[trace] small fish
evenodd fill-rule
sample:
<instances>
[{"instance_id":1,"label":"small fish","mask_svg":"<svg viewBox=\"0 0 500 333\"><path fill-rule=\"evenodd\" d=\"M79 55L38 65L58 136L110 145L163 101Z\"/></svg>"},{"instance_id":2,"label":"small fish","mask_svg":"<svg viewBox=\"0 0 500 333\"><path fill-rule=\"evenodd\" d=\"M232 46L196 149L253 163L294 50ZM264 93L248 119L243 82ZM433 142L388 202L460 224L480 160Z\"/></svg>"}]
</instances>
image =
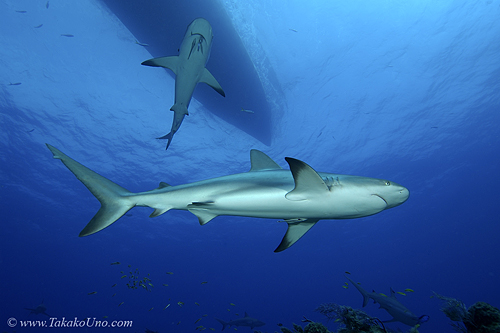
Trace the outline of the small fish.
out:
<instances>
[{"instance_id":1,"label":"small fish","mask_svg":"<svg viewBox=\"0 0 500 333\"><path fill-rule=\"evenodd\" d=\"M231 306L235 306L235 304L234 303L230 303Z\"/></svg>"},{"instance_id":2,"label":"small fish","mask_svg":"<svg viewBox=\"0 0 500 333\"><path fill-rule=\"evenodd\" d=\"M109 265L118 265L121 263L117 261L118 262L113 262Z\"/></svg>"},{"instance_id":3,"label":"small fish","mask_svg":"<svg viewBox=\"0 0 500 333\"><path fill-rule=\"evenodd\" d=\"M345 285L348 286L348 284L349 283L345 282Z\"/></svg>"},{"instance_id":4,"label":"small fish","mask_svg":"<svg viewBox=\"0 0 500 333\"><path fill-rule=\"evenodd\" d=\"M140 43L136 38L135 43L141 46L145 46L143 47L149 46L149 44L141 43Z\"/></svg>"},{"instance_id":5,"label":"small fish","mask_svg":"<svg viewBox=\"0 0 500 333\"><path fill-rule=\"evenodd\" d=\"M113 297L117 294L115 293L111 296Z\"/></svg>"},{"instance_id":6,"label":"small fish","mask_svg":"<svg viewBox=\"0 0 500 333\"><path fill-rule=\"evenodd\" d=\"M148 286L149 284L151 287L155 287L154 286L152 283L148 282Z\"/></svg>"},{"instance_id":7,"label":"small fish","mask_svg":"<svg viewBox=\"0 0 500 333\"><path fill-rule=\"evenodd\" d=\"M18 82L14 83L9 83L9 85L14 86L21 85L21 82Z\"/></svg>"},{"instance_id":8,"label":"small fish","mask_svg":"<svg viewBox=\"0 0 500 333\"><path fill-rule=\"evenodd\" d=\"M93 292L88 293L88 295L92 295L97 294L97 291L93 291Z\"/></svg>"},{"instance_id":9,"label":"small fish","mask_svg":"<svg viewBox=\"0 0 500 333\"><path fill-rule=\"evenodd\" d=\"M409 288L405 289L405 292L414 292L414 290Z\"/></svg>"},{"instance_id":10,"label":"small fish","mask_svg":"<svg viewBox=\"0 0 500 333\"><path fill-rule=\"evenodd\" d=\"M242 108L241 107L241 111L248 113L249 113L253 114L254 112L254 111Z\"/></svg>"},{"instance_id":11,"label":"small fish","mask_svg":"<svg viewBox=\"0 0 500 333\"><path fill-rule=\"evenodd\" d=\"M176 325L179 325L181 322L182 321L178 321Z\"/></svg>"},{"instance_id":12,"label":"small fish","mask_svg":"<svg viewBox=\"0 0 500 333\"><path fill-rule=\"evenodd\" d=\"M228 307L227 311L230 312L231 311Z\"/></svg>"},{"instance_id":13,"label":"small fish","mask_svg":"<svg viewBox=\"0 0 500 333\"><path fill-rule=\"evenodd\" d=\"M435 126L432 126L431 129L437 129L439 127Z\"/></svg>"},{"instance_id":14,"label":"small fish","mask_svg":"<svg viewBox=\"0 0 500 333\"><path fill-rule=\"evenodd\" d=\"M33 129L27 131L25 132L30 133L34 131L34 127Z\"/></svg>"},{"instance_id":15,"label":"small fish","mask_svg":"<svg viewBox=\"0 0 500 333\"><path fill-rule=\"evenodd\" d=\"M42 24L40 24L34 27L35 28L40 28L44 25Z\"/></svg>"},{"instance_id":16,"label":"small fish","mask_svg":"<svg viewBox=\"0 0 500 333\"><path fill-rule=\"evenodd\" d=\"M177 304L181 307L184 305L184 302L179 301Z\"/></svg>"},{"instance_id":17,"label":"small fish","mask_svg":"<svg viewBox=\"0 0 500 333\"><path fill-rule=\"evenodd\" d=\"M166 272L167 275L172 275L175 273L171 272Z\"/></svg>"},{"instance_id":18,"label":"small fish","mask_svg":"<svg viewBox=\"0 0 500 333\"><path fill-rule=\"evenodd\" d=\"M205 314L203 315L201 316L203 317L207 317L209 315Z\"/></svg>"},{"instance_id":19,"label":"small fish","mask_svg":"<svg viewBox=\"0 0 500 333\"><path fill-rule=\"evenodd\" d=\"M348 289L348 286L345 285L341 286L345 289Z\"/></svg>"},{"instance_id":20,"label":"small fish","mask_svg":"<svg viewBox=\"0 0 500 333\"><path fill-rule=\"evenodd\" d=\"M379 295L386 297L388 296L382 293L379 293Z\"/></svg>"},{"instance_id":21,"label":"small fish","mask_svg":"<svg viewBox=\"0 0 500 333\"><path fill-rule=\"evenodd\" d=\"M205 327L201 325L199 326L198 326L194 329L197 330L203 330L204 328Z\"/></svg>"},{"instance_id":22,"label":"small fish","mask_svg":"<svg viewBox=\"0 0 500 333\"><path fill-rule=\"evenodd\" d=\"M194 323L195 323L195 324L202 320L202 318L197 319Z\"/></svg>"},{"instance_id":23,"label":"small fish","mask_svg":"<svg viewBox=\"0 0 500 333\"><path fill-rule=\"evenodd\" d=\"M27 13L27 11L25 10L16 10L17 13Z\"/></svg>"},{"instance_id":24,"label":"small fish","mask_svg":"<svg viewBox=\"0 0 500 333\"><path fill-rule=\"evenodd\" d=\"M123 275L121 278L122 279L126 277L127 277L127 275Z\"/></svg>"},{"instance_id":25,"label":"small fish","mask_svg":"<svg viewBox=\"0 0 500 333\"><path fill-rule=\"evenodd\" d=\"M46 4L45 8L46 7L47 10L49 7L49 1L47 1Z\"/></svg>"},{"instance_id":26,"label":"small fish","mask_svg":"<svg viewBox=\"0 0 500 333\"><path fill-rule=\"evenodd\" d=\"M207 284L209 282L205 281L203 281L201 282L202 286L203 284Z\"/></svg>"},{"instance_id":27,"label":"small fish","mask_svg":"<svg viewBox=\"0 0 500 333\"><path fill-rule=\"evenodd\" d=\"M402 292L396 292L401 295L406 296L406 294Z\"/></svg>"},{"instance_id":28,"label":"small fish","mask_svg":"<svg viewBox=\"0 0 500 333\"><path fill-rule=\"evenodd\" d=\"M114 284L110 287L114 287L118 285L117 284Z\"/></svg>"},{"instance_id":29,"label":"small fish","mask_svg":"<svg viewBox=\"0 0 500 333\"><path fill-rule=\"evenodd\" d=\"M106 319L108 318L108 316L104 316L101 318Z\"/></svg>"},{"instance_id":30,"label":"small fish","mask_svg":"<svg viewBox=\"0 0 500 333\"><path fill-rule=\"evenodd\" d=\"M289 29L289 30L297 33L298 31L294 29L290 28Z\"/></svg>"},{"instance_id":31,"label":"small fish","mask_svg":"<svg viewBox=\"0 0 500 333\"><path fill-rule=\"evenodd\" d=\"M164 284L162 285L167 287L168 285L169 284Z\"/></svg>"},{"instance_id":32,"label":"small fish","mask_svg":"<svg viewBox=\"0 0 500 333\"><path fill-rule=\"evenodd\" d=\"M350 274L348 275L352 274L348 271L345 271L345 274Z\"/></svg>"},{"instance_id":33,"label":"small fish","mask_svg":"<svg viewBox=\"0 0 500 333\"><path fill-rule=\"evenodd\" d=\"M148 310L149 311L150 311L154 309L154 307L153 307Z\"/></svg>"},{"instance_id":34,"label":"small fish","mask_svg":"<svg viewBox=\"0 0 500 333\"><path fill-rule=\"evenodd\" d=\"M120 305L124 304L124 302L121 302L121 304L120 302L118 306L122 306Z\"/></svg>"},{"instance_id":35,"label":"small fish","mask_svg":"<svg viewBox=\"0 0 500 333\"><path fill-rule=\"evenodd\" d=\"M198 306L199 306L201 305L197 302L193 303Z\"/></svg>"},{"instance_id":36,"label":"small fish","mask_svg":"<svg viewBox=\"0 0 500 333\"><path fill-rule=\"evenodd\" d=\"M213 328L208 328L212 331L215 331L215 329Z\"/></svg>"},{"instance_id":37,"label":"small fish","mask_svg":"<svg viewBox=\"0 0 500 333\"><path fill-rule=\"evenodd\" d=\"M167 309L170 305L170 303L166 305L163 310Z\"/></svg>"},{"instance_id":38,"label":"small fish","mask_svg":"<svg viewBox=\"0 0 500 333\"><path fill-rule=\"evenodd\" d=\"M68 37L74 37L74 35L70 34L62 34L59 36Z\"/></svg>"},{"instance_id":39,"label":"small fish","mask_svg":"<svg viewBox=\"0 0 500 333\"><path fill-rule=\"evenodd\" d=\"M342 319L339 318L335 319L335 322L340 322L341 320Z\"/></svg>"}]
</instances>

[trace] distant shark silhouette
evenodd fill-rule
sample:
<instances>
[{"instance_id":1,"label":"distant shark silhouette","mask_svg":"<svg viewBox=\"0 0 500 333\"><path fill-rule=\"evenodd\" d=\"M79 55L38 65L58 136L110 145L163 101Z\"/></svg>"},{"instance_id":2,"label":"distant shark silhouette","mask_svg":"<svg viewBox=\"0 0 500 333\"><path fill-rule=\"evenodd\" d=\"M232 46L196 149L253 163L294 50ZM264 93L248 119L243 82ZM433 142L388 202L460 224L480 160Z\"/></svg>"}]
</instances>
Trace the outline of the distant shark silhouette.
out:
<instances>
[{"instance_id":1,"label":"distant shark silhouette","mask_svg":"<svg viewBox=\"0 0 500 333\"><path fill-rule=\"evenodd\" d=\"M220 95L225 96L224 92L220 85L214 77L205 67L210 54L213 36L212 32L212 28L208 21L202 18L197 18L188 26L179 50L179 56L160 57L147 60L141 63L143 65L168 68L176 74L175 87L175 101L170 110L174 111L174 117L171 130L168 134L157 139L168 139L167 150L174 135L180 127L185 115L188 115L188 107L195 88L198 82L202 82L206 83L217 91Z\"/></svg>"},{"instance_id":2,"label":"distant shark silhouette","mask_svg":"<svg viewBox=\"0 0 500 333\"><path fill-rule=\"evenodd\" d=\"M205 224L220 215L242 216L275 219L284 219L288 226L287 232L275 252L283 251L295 243L321 219L349 219L369 216L404 203L409 197L409 190L396 183L379 179L317 172L307 164L294 158L285 158L291 170L284 170L266 154L257 150L250 150L251 168L249 172L220 177L177 186L171 186L161 181L159 188L147 192L133 193L94 172L71 158L51 145L47 144L55 159L59 159L90 191L101 202L101 207L84 229L80 232L80 236L86 236L97 232L109 226L135 206L145 206L155 209L149 217L156 217L172 209L187 210L197 216L200 224Z\"/></svg>"},{"instance_id":3,"label":"distant shark silhouette","mask_svg":"<svg viewBox=\"0 0 500 333\"><path fill-rule=\"evenodd\" d=\"M429 316L425 315L418 317L415 315L396 299L395 293L391 287L390 292L390 296L385 296L375 292L368 292L365 290L358 284L346 276L346 277L357 290L362 294L363 298L363 307L366 306L370 298L374 300L374 302L379 304L381 308L387 311L393 318L390 320L383 322L400 322L407 325L412 326L425 322L429 320Z\"/></svg>"},{"instance_id":4,"label":"distant shark silhouette","mask_svg":"<svg viewBox=\"0 0 500 333\"><path fill-rule=\"evenodd\" d=\"M30 314L34 314L38 315L39 314L43 314L50 317L50 315L46 313L46 309L47 309L42 300L41 304L39 305L34 309L28 308L24 308L27 310L31 311Z\"/></svg>"},{"instance_id":5,"label":"distant shark silhouette","mask_svg":"<svg viewBox=\"0 0 500 333\"><path fill-rule=\"evenodd\" d=\"M224 321L220 319L214 318L218 321L223 325L222 330L223 331L226 327L227 326L231 327L232 326L240 326L249 327L253 330L256 327L260 327L265 325L265 323L261 321L251 317L250 318L246 312L245 313L245 317L234 320L227 322Z\"/></svg>"}]
</instances>

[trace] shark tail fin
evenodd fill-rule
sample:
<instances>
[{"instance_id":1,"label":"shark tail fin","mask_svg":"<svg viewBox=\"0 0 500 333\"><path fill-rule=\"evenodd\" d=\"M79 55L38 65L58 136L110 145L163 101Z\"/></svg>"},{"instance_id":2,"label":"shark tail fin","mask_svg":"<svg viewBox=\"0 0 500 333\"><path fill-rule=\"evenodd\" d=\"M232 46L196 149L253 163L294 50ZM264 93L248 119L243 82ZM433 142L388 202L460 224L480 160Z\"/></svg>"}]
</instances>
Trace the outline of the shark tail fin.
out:
<instances>
[{"instance_id":1,"label":"shark tail fin","mask_svg":"<svg viewBox=\"0 0 500 333\"><path fill-rule=\"evenodd\" d=\"M168 134L161 137L156 138L159 139L167 139L168 141L166 148L167 150L169 146L174 135L180 127L185 115L188 115L188 111L187 106L175 103L170 110L175 112L174 113L174 118L172 124L171 130Z\"/></svg>"},{"instance_id":2,"label":"shark tail fin","mask_svg":"<svg viewBox=\"0 0 500 333\"><path fill-rule=\"evenodd\" d=\"M222 324L222 326L223 326L221 331L223 331L226 327L228 324L228 323L220 319L216 318L215 318L218 322Z\"/></svg>"},{"instance_id":3,"label":"shark tail fin","mask_svg":"<svg viewBox=\"0 0 500 333\"><path fill-rule=\"evenodd\" d=\"M53 146L46 144L55 159L60 159L63 163L90 191L100 202L101 206L97 213L80 233L80 237L89 235L97 232L109 226L134 207L136 203L132 200L131 192L89 169L63 153Z\"/></svg>"},{"instance_id":4,"label":"shark tail fin","mask_svg":"<svg viewBox=\"0 0 500 333\"><path fill-rule=\"evenodd\" d=\"M353 280L346 276L345 276L358 291L362 294L363 298L363 305L361 306L365 307L367 305L370 298L368 292L364 289L357 283L353 281Z\"/></svg>"}]
</instances>

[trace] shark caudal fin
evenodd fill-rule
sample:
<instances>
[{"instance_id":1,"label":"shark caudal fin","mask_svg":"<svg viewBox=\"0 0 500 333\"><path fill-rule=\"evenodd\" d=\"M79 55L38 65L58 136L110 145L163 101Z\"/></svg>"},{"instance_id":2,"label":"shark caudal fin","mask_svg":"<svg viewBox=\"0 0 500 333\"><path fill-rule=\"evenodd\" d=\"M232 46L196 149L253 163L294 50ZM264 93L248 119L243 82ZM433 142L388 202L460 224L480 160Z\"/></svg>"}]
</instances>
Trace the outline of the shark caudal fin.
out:
<instances>
[{"instance_id":1,"label":"shark caudal fin","mask_svg":"<svg viewBox=\"0 0 500 333\"><path fill-rule=\"evenodd\" d=\"M370 298L368 292L362 288L359 284L355 282L351 279L349 277L345 276L358 291L362 294L363 298L363 305L361 306L365 307L367 305Z\"/></svg>"},{"instance_id":2,"label":"shark caudal fin","mask_svg":"<svg viewBox=\"0 0 500 333\"><path fill-rule=\"evenodd\" d=\"M157 138L158 139L166 139L168 140L166 148L167 150L175 133L178 131L185 116L188 115L188 110L186 106L184 105L179 104L175 104L171 107L170 111L174 111L174 118L172 124L171 130L167 135Z\"/></svg>"},{"instance_id":3,"label":"shark caudal fin","mask_svg":"<svg viewBox=\"0 0 500 333\"><path fill-rule=\"evenodd\" d=\"M215 318L218 322L222 324L222 326L223 326L221 331L223 331L226 327L228 324L228 323L224 321L217 318Z\"/></svg>"},{"instance_id":4,"label":"shark caudal fin","mask_svg":"<svg viewBox=\"0 0 500 333\"><path fill-rule=\"evenodd\" d=\"M69 157L51 145L46 144L55 159L60 159L63 163L90 191L100 202L101 206L97 213L80 233L80 237L89 235L97 232L107 227L116 221L135 205L131 196L132 192L129 191L91 170Z\"/></svg>"}]
</instances>

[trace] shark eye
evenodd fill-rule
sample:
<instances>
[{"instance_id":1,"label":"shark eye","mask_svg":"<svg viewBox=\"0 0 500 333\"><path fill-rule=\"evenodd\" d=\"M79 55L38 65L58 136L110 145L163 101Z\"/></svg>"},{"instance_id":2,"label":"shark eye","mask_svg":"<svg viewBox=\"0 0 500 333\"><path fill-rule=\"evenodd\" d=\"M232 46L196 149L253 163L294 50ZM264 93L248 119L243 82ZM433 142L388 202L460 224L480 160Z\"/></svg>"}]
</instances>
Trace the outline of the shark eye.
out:
<instances>
[{"instance_id":1,"label":"shark eye","mask_svg":"<svg viewBox=\"0 0 500 333\"><path fill-rule=\"evenodd\" d=\"M390 181L386 181L385 184L386 186L390 186L391 185Z\"/></svg>"}]
</instances>

